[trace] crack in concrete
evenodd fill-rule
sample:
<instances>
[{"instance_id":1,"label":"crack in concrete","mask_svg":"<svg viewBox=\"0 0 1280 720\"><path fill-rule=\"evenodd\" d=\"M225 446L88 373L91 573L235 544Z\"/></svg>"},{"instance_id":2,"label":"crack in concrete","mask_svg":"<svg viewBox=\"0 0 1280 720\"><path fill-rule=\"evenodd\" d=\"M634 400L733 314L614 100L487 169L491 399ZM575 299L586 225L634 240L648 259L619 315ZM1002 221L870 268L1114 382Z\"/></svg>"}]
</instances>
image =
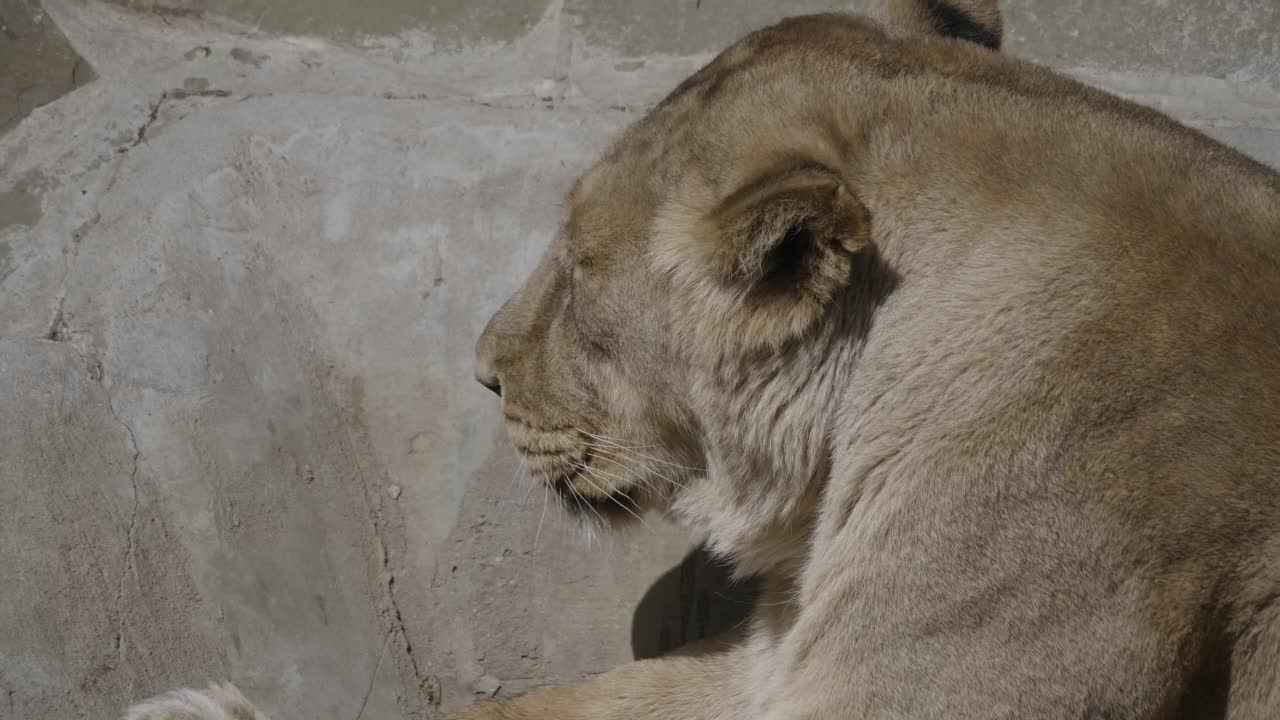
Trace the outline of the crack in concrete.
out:
<instances>
[{"instance_id":1,"label":"crack in concrete","mask_svg":"<svg viewBox=\"0 0 1280 720\"><path fill-rule=\"evenodd\" d=\"M418 686L419 701L423 700L424 690L430 679L420 666L407 630L399 604L396 598L394 587L396 579L385 544L382 537L382 530L378 521L374 519L374 525L377 543L383 559L383 570L386 577L386 592L392 624L392 630L404 645L406 655Z\"/></svg>"},{"instance_id":2,"label":"crack in concrete","mask_svg":"<svg viewBox=\"0 0 1280 720\"><path fill-rule=\"evenodd\" d=\"M541 98L528 95L507 95L497 96L487 99L465 95L434 95L427 93L403 94L385 92L377 95L344 95L344 97L367 97L395 101L451 102L493 109L524 110L547 108L547 101ZM259 95L259 97L270 97L273 95Z\"/></svg>"},{"instance_id":3,"label":"crack in concrete","mask_svg":"<svg viewBox=\"0 0 1280 720\"><path fill-rule=\"evenodd\" d=\"M67 340L68 325L65 319L64 309L67 298L68 285L71 272L71 261L70 254L64 248L64 257L62 278L59 283L60 289L57 299L53 318L50 323L45 339L56 342L61 342Z\"/></svg>"},{"instance_id":4,"label":"crack in concrete","mask_svg":"<svg viewBox=\"0 0 1280 720\"><path fill-rule=\"evenodd\" d=\"M130 517L125 534L125 550L114 602L116 626L115 639L116 652L121 663L126 661L124 598L128 574L134 567L137 544L137 524L140 507L139 482L141 451L135 432L119 413L109 390L104 384L103 362L95 354L71 341L77 333L70 325L65 308L73 266L78 257L81 240L102 218L100 207L95 207L93 215L70 233L70 244L64 247L63 270L57 302L45 339L53 342L68 343L86 362L90 379L102 386L107 396L107 410L111 417L127 434L132 452L130 477L131 497ZM118 150L122 155L145 140L146 131L156 121L160 108L168 95L162 94L159 100L151 105L145 122L139 127L133 144ZM98 205L109 194L118 179L123 162L121 157L113 165L111 174L97 198Z\"/></svg>"},{"instance_id":5,"label":"crack in concrete","mask_svg":"<svg viewBox=\"0 0 1280 720\"><path fill-rule=\"evenodd\" d=\"M64 294L60 299L45 339L55 342L62 342L66 340L66 336L68 329L68 325L64 317L64 311L63 307L66 298Z\"/></svg>"},{"instance_id":6,"label":"crack in concrete","mask_svg":"<svg viewBox=\"0 0 1280 720\"><path fill-rule=\"evenodd\" d=\"M475 96L452 94L408 93L383 92L366 94L338 93L331 97L380 99L394 102L407 101L454 103L492 109L515 110L543 110L558 107L546 98L527 94L501 95L484 98ZM240 94L221 89L191 93L181 92L168 94L168 101L176 101L199 97L224 99L229 102L240 103L251 100L277 97L277 93L259 92ZM558 100L562 107L578 110L637 113L657 104L649 103L637 106L601 105L575 100L571 102ZM124 153L136 145L132 144L117 150Z\"/></svg>"},{"instance_id":7,"label":"crack in concrete","mask_svg":"<svg viewBox=\"0 0 1280 720\"><path fill-rule=\"evenodd\" d=\"M65 308L72 269L72 263L77 261L81 239L101 220L101 213L96 209L92 217L70 233L71 243L69 247L64 246L62 276L59 282L60 289L58 294L53 317L44 339L56 342L67 342L74 334L65 315ZM108 184L108 189L114 184L117 168ZM106 193L105 189L98 197L99 202ZM100 374L94 379L101 380ZM100 370L100 362L96 365Z\"/></svg>"},{"instance_id":8,"label":"crack in concrete","mask_svg":"<svg viewBox=\"0 0 1280 720\"><path fill-rule=\"evenodd\" d=\"M135 559L137 548L137 525L140 508L139 480L142 454L134 429L119 413L109 390L104 383L103 363L92 353L76 347L76 343L68 343L69 347L85 361L90 379L102 387L107 397L106 408L109 415L125 432L129 440L132 467L130 471L131 505L129 521L125 534L125 551L121 566L113 607L116 622L115 647L120 663L126 662L124 599L128 575L131 569L136 570ZM60 308L51 335L46 340L54 342L65 342L75 333L66 322Z\"/></svg>"},{"instance_id":9,"label":"crack in concrete","mask_svg":"<svg viewBox=\"0 0 1280 720\"><path fill-rule=\"evenodd\" d=\"M358 446L349 433L344 433L347 447L345 453L354 467L356 477L360 484L369 523L381 562L381 579L385 604L380 613L387 625L387 638L394 636L404 646L404 655L416 684L415 693L420 706L434 706L439 699L431 690L432 678L424 672L409 636L395 590L396 577L383 535L383 523L377 505L371 499L371 494L376 494L377 488L371 486L360 462L357 451Z\"/></svg>"},{"instance_id":10,"label":"crack in concrete","mask_svg":"<svg viewBox=\"0 0 1280 720\"><path fill-rule=\"evenodd\" d=\"M114 605L117 624L115 640L117 653L120 661L125 662L126 647L124 637L126 622L123 605L127 576L134 563L137 542L136 533L140 502L138 481L140 469L141 451L134 431L130 425L120 417L108 390L108 412L112 417L127 433L132 449L132 468L130 479L132 494L132 507L126 535L126 546Z\"/></svg>"},{"instance_id":11,"label":"crack in concrete","mask_svg":"<svg viewBox=\"0 0 1280 720\"><path fill-rule=\"evenodd\" d=\"M134 138L129 144L117 148L116 152L119 157L113 162L109 178L96 197L96 206L92 217L73 230L70 235L71 243L63 247L63 270L53 316L44 339L58 342L69 340L70 331L65 315L65 306L73 263L78 257L80 242L87 233L101 221L101 202L113 189L119 177L123 164L123 156L146 140L147 131L157 120L162 107L169 98L168 92L162 92L159 98L149 105L148 114L135 133Z\"/></svg>"},{"instance_id":12,"label":"crack in concrete","mask_svg":"<svg viewBox=\"0 0 1280 720\"><path fill-rule=\"evenodd\" d=\"M320 92L323 96L359 98L375 98L394 101L450 102L492 109L521 110L566 108L588 112L620 112L626 114L641 114L656 106L659 100L649 100L632 105L603 101L580 95L568 98L573 66L571 60L573 49L573 35L566 26L559 45L552 78L555 88L553 96L542 96L532 91L514 94L482 95L382 92ZM1087 84L1141 105L1168 113L1181 123L1194 127L1248 128L1272 132L1280 131L1280 124L1257 118L1241 119L1226 115L1190 111L1177 107L1167 109L1149 95L1110 87L1088 76L1077 76L1068 68L1060 71ZM197 97L227 99L233 102L243 102L254 99L277 97L276 93L264 92L237 93L231 90L215 89L197 92L169 91L163 94L160 104L152 106L153 112L148 123L139 129L137 137L128 145L118 148L117 152L124 153L143 142L163 103ZM1237 99L1241 105L1266 110L1269 105ZM1171 94L1175 101L1183 96ZM1165 95L1156 95L1157 100Z\"/></svg>"},{"instance_id":13,"label":"crack in concrete","mask_svg":"<svg viewBox=\"0 0 1280 720\"><path fill-rule=\"evenodd\" d=\"M88 229L100 219L100 215L96 211L94 217L71 232L71 247L64 246L63 255L63 270L59 285L60 289L57 298L54 315L45 338L52 341L61 342L68 339L68 323L65 318L64 309L67 298L72 262L78 255L78 249L80 240Z\"/></svg>"},{"instance_id":14,"label":"crack in concrete","mask_svg":"<svg viewBox=\"0 0 1280 720\"><path fill-rule=\"evenodd\" d=\"M121 153L125 153L143 143L146 139L146 133L157 120L160 110L170 95L167 91L162 93L157 101L151 104L148 116L145 122L140 126L132 143L118 150Z\"/></svg>"},{"instance_id":15,"label":"crack in concrete","mask_svg":"<svg viewBox=\"0 0 1280 720\"><path fill-rule=\"evenodd\" d=\"M231 92L223 89L209 89L194 91L190 91L182 89L175 89L170 92L170 97L174 100L181 100L196 97L203 97L226 98L231 96Z\"/></svg>"},{"instance_id":16,"label":"crack in concrete","mask_svg":"<svg viewBox=\"0 0 1280 720\"><path fill-rule=\"evenodd\" d=\"M130 475L131 505L128 524L125 533L125 549L114 599L113 612L115 616L115 650L120 663L125 663L127 650L125 636L127 623L124 605L128 576L131 571L136 571L137 527L140 508L139 480L141 461L141 450L134 430L121 416L109 389L104 384L103 363L95 354L71 341L77 333L70 325L65 308L73 266L78 258L81 239L102 220L100 203L113 189L123 165L123 154L145 141L147 131L157 120L161 107L167 98L167 93L162 93L159 99L150 106L146 119L139 127L132 143L117 150L120 156L113 165L110 175L96 199L97 204L91 217L70 233L70 243L64 247L62 276L54 314L44 339L55 342L68 343L86 362L90 379L102 386L107 396L107 410L111 417L127 434L132 454Z\"/></svg>"}]
</instances>

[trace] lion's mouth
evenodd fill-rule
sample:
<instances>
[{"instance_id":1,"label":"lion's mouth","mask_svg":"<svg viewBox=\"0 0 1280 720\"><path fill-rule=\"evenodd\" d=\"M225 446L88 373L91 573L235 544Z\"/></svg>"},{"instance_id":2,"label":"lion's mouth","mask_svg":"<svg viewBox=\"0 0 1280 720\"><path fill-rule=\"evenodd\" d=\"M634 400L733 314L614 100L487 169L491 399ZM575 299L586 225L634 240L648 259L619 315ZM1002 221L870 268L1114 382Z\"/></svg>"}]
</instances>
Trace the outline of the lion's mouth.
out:
<instances>
[{"instance_id":1,"label":"lion's mouth","mask_svg":"<svg viewBox=\"0 0 1280 720\"><path fill-rule=\"evenodd\" d=\"M626 462L625 446L606 443L574 427L571 434L564 428L549 432L507 412L511 440L528 470L551 490L564 508L572 514L581 518L610 522L634 519L643 523L644 504L653 498L651 493L641 491L649 486L635 469Z\"/></svg>"},{"instance_id":2,"label":"lion's mouth","mask_svg":"<svg viewBox=\"0 0 1280 720\"><path fill-rule=\"evenodd\" d=\"M609 489L600 488L596 482L590 491L582 490L574 484L588 473L586 467L576 467L568 472L557 476L550 485L562 503L569 510L579 514L593 513L608 517L632 516L640 512L638 503L628 490L615 488Z\"/></svg>"},{"instance_id":3,"label":"lion's mouth","mask_svg":"<svg viewBox=\"0 0 1280 720\"><path fill-rule=\"evenodd\" d=\"M550 453L518 448L525 460L537 460L530 465L535 474L543 479L566 509L577 516L614 520L639 517L643 513L639 500L630 486L622 483L617 472L596 467L594 454L589 447L578 457L572 452Z\"/></svg>"}]
</instances>

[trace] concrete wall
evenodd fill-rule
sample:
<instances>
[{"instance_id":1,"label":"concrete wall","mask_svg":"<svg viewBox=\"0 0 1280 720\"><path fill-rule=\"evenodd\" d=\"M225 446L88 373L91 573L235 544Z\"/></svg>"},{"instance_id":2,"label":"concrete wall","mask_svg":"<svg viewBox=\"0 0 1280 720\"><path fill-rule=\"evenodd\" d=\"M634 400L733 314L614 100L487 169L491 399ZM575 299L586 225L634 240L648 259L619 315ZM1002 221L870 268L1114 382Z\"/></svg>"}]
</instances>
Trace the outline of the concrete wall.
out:
<instances>
[{"instance_id":1,"label":"concrete wall","mask_svg":"<svg viewBox=\"0 0 1280 720\"><path fill-rule=\"evenodd\" d=\"M179 684L231 678L278 718L433 717L480 694L514 694L536 684L582 678L734 619L745 606L679 531L659 525L586 546L518 471L492 398L471 381L472 339L533 263L555 227L558 196L608 138L725 42L782 14L843 6L816 0L472 0L468 1L136 0L0 0L0 42L0 117L17 124L0 141L0 719L110 718L129 700ZM1273 0L1008 1L1008 49L1168 111L1280 166L1280 5ZM43 72L52 91L4 92Z\"/></svg>"}]
</instances>

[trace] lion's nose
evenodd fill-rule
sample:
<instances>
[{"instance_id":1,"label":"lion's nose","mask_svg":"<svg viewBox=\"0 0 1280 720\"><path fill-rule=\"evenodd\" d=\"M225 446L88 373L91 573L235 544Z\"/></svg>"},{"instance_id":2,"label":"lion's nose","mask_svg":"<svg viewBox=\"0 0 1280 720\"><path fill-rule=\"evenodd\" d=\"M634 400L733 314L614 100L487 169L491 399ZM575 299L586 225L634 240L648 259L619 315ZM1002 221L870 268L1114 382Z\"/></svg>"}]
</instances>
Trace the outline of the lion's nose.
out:
<instances>
[{"instance_id":1,"label":"lion's nose","mask_svg":"<svg viewBox=\"0 0 1280 720\"><path fill-rule=\"evenodd\" d=\"M486 375L477 369L476 378L479 383L501 397L502 391L500 382L495 375Z\"/></svg>"},{"instance_id":2,"label":"lion's nose","mask_svg":"<svg viewBox=\"0 0 1280 720\"><path fill-rule=\"evenodd\" d=\"M496 368L496 364L493 360L492 342L487 335L481 338L478 347L475 364L475 378L482 385L501 397L502 392L500 378Z\"/></svg>"},{"instance_id":3,"label":"lion's nose","mask_svg":"<svg viewBox=\"0 0 1280 720\"><path fill-rule=\"evenodd\" d=\"M499 370L499 361L500 325L496 314L487 324L476 344L475 361L475 377L479 383L501 397L502 393L502 385Z\"/></svg>"}]
</instances>

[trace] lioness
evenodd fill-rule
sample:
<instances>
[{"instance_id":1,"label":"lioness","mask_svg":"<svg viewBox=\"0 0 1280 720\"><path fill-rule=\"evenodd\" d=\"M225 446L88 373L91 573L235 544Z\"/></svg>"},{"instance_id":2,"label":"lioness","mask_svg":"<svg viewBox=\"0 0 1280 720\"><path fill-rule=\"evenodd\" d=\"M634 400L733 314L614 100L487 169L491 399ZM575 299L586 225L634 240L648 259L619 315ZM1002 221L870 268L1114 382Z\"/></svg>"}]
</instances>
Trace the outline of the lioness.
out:
<instances>
[{"instance_id":1,"label":"lioness","mask_svg":"<svg viewBox=\"0 0 1280 720\"><path fill-rule=\"evenodd\" d=\"M569 194L561 233L521 291L495 316L478 342L478 379L501 395L513 442L539 477L585 522L608 525L656 509L706 532L714 549L768 587L747 639L622 668L587 683L474 706L456 718L470 720L834 720L848 718L1277 720L1280 713L1280 175L1169 118L998 53L1001 25L994 1L898 1L879 5L873 18L827 15L792 19L746 37L697 73L615 143ZM137 709L131 718L223 717L196 712L201 701L252 713L230 688L204 695L188 691Z\"/></svg>"}]
</instances>

